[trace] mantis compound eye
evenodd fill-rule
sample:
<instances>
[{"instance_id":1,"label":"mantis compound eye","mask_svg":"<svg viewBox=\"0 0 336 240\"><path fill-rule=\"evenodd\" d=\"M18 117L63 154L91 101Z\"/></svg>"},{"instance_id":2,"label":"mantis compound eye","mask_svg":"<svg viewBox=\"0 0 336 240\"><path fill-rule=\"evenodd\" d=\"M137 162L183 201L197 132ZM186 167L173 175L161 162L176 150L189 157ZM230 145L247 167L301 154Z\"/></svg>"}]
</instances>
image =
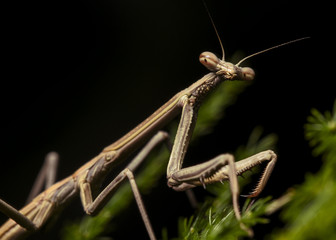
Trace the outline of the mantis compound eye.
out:
<instances>
[{"instance_id":1,"label":"mantis compound eye","mask_svg":"<svg viewBox=\"0 0 336 240\"><path fill-rule=\"evenodd\" d=\"M208 69L211 71L218 71L218 67L217 66L219 62L220 61L216 55L210 52L202 52L199 57L199 61Z\"/></svg>"},{"instance_id":2,"label":"mantis compound eye","mask_svg":"<svg viewBox=\"0 0 336 240\"><path fill-rule=\"evenodd\" d=\"M243 67L242 69L241 67L242 75L242 79L240 80L245 80L250 81L254 79L255 75L255 73L253 69L248 67Z\"/></svg>"}]
</instances>

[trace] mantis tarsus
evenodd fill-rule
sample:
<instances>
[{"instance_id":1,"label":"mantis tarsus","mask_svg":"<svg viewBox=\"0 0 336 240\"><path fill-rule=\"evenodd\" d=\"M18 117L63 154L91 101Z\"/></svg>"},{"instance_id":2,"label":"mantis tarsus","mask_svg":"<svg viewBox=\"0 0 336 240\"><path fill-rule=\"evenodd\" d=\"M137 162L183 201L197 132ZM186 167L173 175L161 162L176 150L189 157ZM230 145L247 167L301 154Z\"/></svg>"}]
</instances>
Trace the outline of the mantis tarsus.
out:
<instances>
[{"instance_id":1,"label":"mantis tarsus","mask_svg":"<svg viewBox=\"0 0 336 240\"><path fill-rule=\"evenodd\" d=\"M163 142L169 142L169 135L159 130L181 112L181 118L172 149L167 169L168 185L176 191L183 191L198 186L204 186L211 183L229 180L231 189L234 212L239 221L241 217L238 203L239 189L237 176L263 162L268 162L259 183L249 197L256 197L263 189L268 180L276 162L276 156L272 150L265 151L245 159L235 162L233 156L229 154L222 154L209 161L190 167L182 168L183 160L196 122L197 112L204 97L223 81L236 80L251 81L254 77L254 70L246 67L242 68L238 66L244 59L235 65L224 61L224 53L222 61L210 52L205 52L200 55L200 62L211 71L189 87L178 93L149 117L135 128L117 141L104 149L101 153L81 167L70 176L52 185L44 191L36 196L32 201L19 211L0 200L0 210L11 218L0 229L0 239L14 239L21 238L37 230L46 223L53 213L74 197L80 195L84 211L90 215L96 214L113 195L113 190L128 177L144 223L151 239L156 239L134 178L133 172L155 146ZM119 163L128 159L131 154L145 145L125 169L120 172L114 180L93 199L92 193L99 188L100 184L109 172ZM56 155L52 154L47 157L47 162L54 163ZM47 177L41 175L41 180Z\"/></svg>"}]
</instances>

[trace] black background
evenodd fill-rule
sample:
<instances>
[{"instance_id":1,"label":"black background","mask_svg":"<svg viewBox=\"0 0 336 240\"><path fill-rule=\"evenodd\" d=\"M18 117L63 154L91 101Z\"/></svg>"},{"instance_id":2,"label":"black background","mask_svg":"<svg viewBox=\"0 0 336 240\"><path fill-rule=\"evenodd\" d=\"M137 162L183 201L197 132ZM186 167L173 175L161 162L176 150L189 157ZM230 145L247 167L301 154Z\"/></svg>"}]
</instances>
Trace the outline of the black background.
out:
<instances>
[{"instance_id":1,"label":"black background","mask_svg":"<svg viewBox=\"0 0 336 240\"><path fill-rule=\"evenodd\" d=\"M58 1L14 2L3 5L2 37L1 138L1 180L0 197L19 208L23 205L30 188L47 152L54 150L61 155L58 178L67 176L145 118L173 95L208 72L197 60L202 51L211 51L221 55L220 46L203 5L201 1ZM307 36L311 38L250 59L247 64L256 71L256 80L239 98L235 105L229 108L225 119L220 122L213 134L207 136L188 152L186 161L203 161L223 152L233 151L239 145L244 144L255 125L263 126L265 134L276 133L279 138L277 149L279 161L264 195L280 196L288 187L303 181L306 172L316 172L321 164L317 159L313 159L303 134L303 126L312 106L324 110L331 109L335 96L330 39L326 35L329 31L324 5L320 3L313 6L311 1L206 1L225 47L227 59L240 49L244 56L287 41ZM169 225L168 233L171 238L177 230L174 221L181 214L190 215L184 195L167 188L164 177L159 187L145 199L157 236L162 227ZM147 237L135 205L120 219L121 231L113 234L116 239L127 238L133 235ZM69 219L82 216L79 200L72 205L74 210Z\"/></svg>"}]
</instances>

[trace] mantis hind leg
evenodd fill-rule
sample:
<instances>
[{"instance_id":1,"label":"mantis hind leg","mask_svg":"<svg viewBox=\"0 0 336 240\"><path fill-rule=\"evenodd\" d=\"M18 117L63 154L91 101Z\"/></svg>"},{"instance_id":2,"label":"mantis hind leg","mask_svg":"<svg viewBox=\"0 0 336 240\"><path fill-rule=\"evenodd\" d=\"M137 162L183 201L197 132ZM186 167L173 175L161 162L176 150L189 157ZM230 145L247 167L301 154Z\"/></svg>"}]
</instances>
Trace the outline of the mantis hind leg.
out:
<instances>
[{"instance_id":1,"label":"mantis hind leg","mask_svg":"<svg viewBox=\"0 0 336 240\"><path fill-rule=\"evenodd\" d=\"M42 190L44 182L46 188L50 187L55 181L56 175L56 170L58 162L58 154L55 152L50 152L46 157L43 165L36 179L32 189L27 200L28 203ZM4 201L0 199L0 211L6 215L11 219L19 225L29 231L36 231L37 229L36 224L34 223L27 217L19 211ZM1 237L1 231L0 234Z\"/></svg>"},{"instance_id":2,"label":"mantis hind leg","mask_svg":"<svg viewBox=\"0 0 336 240\"><path fill-rule=\"evenodd\" d=\"M49 188L51 185L55 183L56 178L57 168L59 160L59 155L55 152L51 152L46 155L44 163L40 170L27 199L26 202L27 203L31 202L32 199L40 193L43 188L43 184L45 189Z\"/></svg>"}]
</instances>

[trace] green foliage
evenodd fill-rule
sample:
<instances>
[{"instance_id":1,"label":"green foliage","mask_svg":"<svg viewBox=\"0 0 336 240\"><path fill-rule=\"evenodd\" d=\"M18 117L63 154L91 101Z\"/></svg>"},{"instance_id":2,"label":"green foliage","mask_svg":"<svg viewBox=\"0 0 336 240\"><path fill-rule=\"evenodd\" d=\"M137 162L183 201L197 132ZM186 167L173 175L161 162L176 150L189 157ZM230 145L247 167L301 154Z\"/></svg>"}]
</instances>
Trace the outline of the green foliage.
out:
<instances>
[{"instance_id":1,"label":"green foliage","mask_svg":"<svg viewBox=\"0 0 336 240\"><path fill-rule=\"evenodd\" d=\"M295 194L291 202L283 212L282 217L287 224L285 228L275 232L271 237L275 239L297 240L302 239L336 239L336 206L335 202L336 196L336 176L335 172L336 166L336 100L332 111L324 114L315 109L312 110L312 114L308 119L308 123L305 125L306 137L313 148L313 153L316 157L321 156L323 160L323 164L320 170L317 174L308 174L304 183L295 190Z\"/></svg>"},{"instance_id":2,"label":"green foliage","mask_svg":"<svg viewBox=\"0 0 336 240\"><path fill-rule=\"evenodd\" d=\"M336 101L335 101L332 112L327 111L324 115L314 108L312 111L312 115L308 119L308 123L305 127L306 131L306 138L310 141L310 145L314 147L313 152L314 156L327 154L332 153L334 154L336 150L335 145L336 147Z\"/></svg>"},{"instance_id":3,"label":"green foliage","mask_svg":"<svg viewBox=\"0 0 336 240\"><path fill-rule=\"evenodd\" d=\"M237 239L240 237L247 237L248 235L241 227L235 216L231 207L231 201L230 194L226 191L223 193L218 195L215 200L209 200L205 202L197 215L188 219L180 219L179 224L179 237L175 239L194 239L192 240L201 239ZM254 203L247 213L243 216L242 221L246 226L250 227L259 224L263 224L268 222L268 220L262 216L265 214L267 204L271 198L269 196L268 198L260 199ZM246 208L250 200L247 200L244 208Z\"/></svg>"}]
</instances>

